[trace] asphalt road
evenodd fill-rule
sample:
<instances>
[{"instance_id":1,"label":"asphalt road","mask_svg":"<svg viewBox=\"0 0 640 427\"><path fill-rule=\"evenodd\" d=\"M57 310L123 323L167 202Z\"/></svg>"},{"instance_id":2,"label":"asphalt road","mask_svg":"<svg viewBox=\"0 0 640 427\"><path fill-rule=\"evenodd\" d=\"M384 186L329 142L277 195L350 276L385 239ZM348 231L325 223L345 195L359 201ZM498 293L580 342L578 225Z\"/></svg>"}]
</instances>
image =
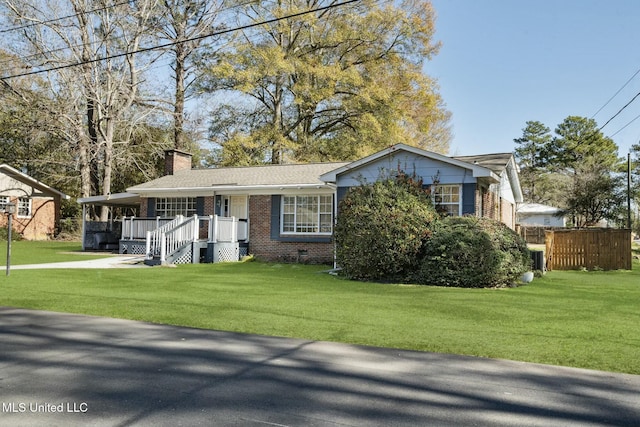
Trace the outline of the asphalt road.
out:
<instances>
[{"instance_id":1,"label":"asphalt road","mask_svg":"<svg viewBox=\"0 0 640 427\"><path fill-rule=\"evenodd\" d=\"M640 426L640 376L468 357L259 336L165 326L132 321L6 308L0 308L0 426L409 426Z\"/></svg>"}]
</instances>

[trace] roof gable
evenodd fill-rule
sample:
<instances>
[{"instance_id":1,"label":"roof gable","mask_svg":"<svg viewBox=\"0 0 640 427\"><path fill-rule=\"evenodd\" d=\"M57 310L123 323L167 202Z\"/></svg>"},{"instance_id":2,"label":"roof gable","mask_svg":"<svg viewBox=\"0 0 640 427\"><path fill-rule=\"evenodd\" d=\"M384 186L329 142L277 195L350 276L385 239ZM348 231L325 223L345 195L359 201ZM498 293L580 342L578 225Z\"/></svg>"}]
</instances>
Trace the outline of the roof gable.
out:
<instances>
[{"instance_id":1,"label":"roof gable","mask_svg":"<svg viewBox=\"0 0 640 427\"><path fill-rule=\"evenodd\" d=\"M59 197L66 200L70 198L69 196L47 185L24 173L6 164L0 164L0 172L9 177L25 184L38 190L47 195Z\"/></svg>"},{"instance_id":2,"label":"roof gable","mask_svg":"<svg viewBox=\"0 0 640 427\"><path fill-rule=\"evenodd\" d=\"M338 176L347 172L375 162L388 156L392 156L402 152L410 153L461 168L472 171L473 176L477 178L482 177L486 177L498 182L500 178L491 169L481 165L467 162L454 158L403 144L397 144L356 161L347 164L325 174L320 177L321 180L327 182L336 182Z\"/></svg>"}]
</instances>

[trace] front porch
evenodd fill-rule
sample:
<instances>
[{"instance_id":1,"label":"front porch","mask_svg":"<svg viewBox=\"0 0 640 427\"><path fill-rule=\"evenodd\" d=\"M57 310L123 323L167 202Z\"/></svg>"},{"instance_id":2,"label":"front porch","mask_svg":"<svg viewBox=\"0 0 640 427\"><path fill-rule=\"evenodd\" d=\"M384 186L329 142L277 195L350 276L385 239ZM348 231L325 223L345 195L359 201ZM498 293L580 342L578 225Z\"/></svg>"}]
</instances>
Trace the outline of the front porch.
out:
<instances>
[{"instance_id":1,"label":"front porch","mask_svg":"<svg viewBox=\"0 0 640 427\"><path fill-rule=\"evenodd\" d=\"M86 221L84 225L83 242L83 250L117 251L121 254L144 255L148 265L222 262L237 261L248 254L249 236L249 220L232 217L208 216L195 215L191 217L178 216L174 218L154 218L126 217L108 222L98 222Z\"/></svg>"},{"instance_id":2,"label":"front porch","mask_svg":"<svg viewBox=\"0 0 640 427\"><path fill-rule=\"evenodd\" d=\"M144 255L149 265L237 261L248 254L249 238L249 219L228 215L235 213L227 210L221 215L195 215L188 216L178 215L171 217L155 216L151 217L123 216L125 210L138 213L141 202L139 195L128 193L106 196L94 196L77 200L83 207L82 242L83 250L117 251L121 254ZM87 220L87 205L104 206L109 208L109 221L99 222ZM246 207L244 213L246 217Z\"/></svg>"},{"instance_id":3,"label":"front porch","mask_svg":"<svg viewBox=\"0 0 640 427\"><path fill-rule=\"evenodd\" d=\"M145 255L146 259L145 263L152 265L237 261L248 254L249 234L249 220L232 217L222 217L217 215L184 217L180 215L174 218L149 218L127 217L123 218L121 224L121 235L119 241L119 253Z\"/></svg>"}]
</instances>

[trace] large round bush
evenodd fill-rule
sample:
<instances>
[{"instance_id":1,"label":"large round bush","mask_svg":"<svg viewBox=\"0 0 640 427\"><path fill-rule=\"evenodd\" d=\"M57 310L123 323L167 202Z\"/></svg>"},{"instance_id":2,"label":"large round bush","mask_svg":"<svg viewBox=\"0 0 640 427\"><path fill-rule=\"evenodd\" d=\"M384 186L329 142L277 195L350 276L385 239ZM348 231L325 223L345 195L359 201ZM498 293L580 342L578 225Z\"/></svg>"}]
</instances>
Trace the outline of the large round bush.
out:
<instances>
[{"instance_id":1,"label":"large round bush","mask_svg":"<svg viewBox=\"0 0 640 427\"><path fill-rule=\"evenodd\" d=\"M415 277L415 281L422 284L471 288L505 286L515 283L521 275L531 267L531 259L525 242L517 233L500 222L486 218L466 217L449 217L442 220L425 246L420 266Z\"/></svg>"},{"instance_id":2,"label":"large round bush","mask_svg":"<svg viewBox=\"0 0 640 427\"><path fill-rule=\"evenodd\" d=\"M426 192L421 188L420 184L401 174L400 178L393 178L351 188L339 204L339 212L335 233L337 262L347 277L362 280L403 280L417 268L416 262L426 240L430 234L430 224L436 219L437 215Z\"/></svg>"}]
</instances>

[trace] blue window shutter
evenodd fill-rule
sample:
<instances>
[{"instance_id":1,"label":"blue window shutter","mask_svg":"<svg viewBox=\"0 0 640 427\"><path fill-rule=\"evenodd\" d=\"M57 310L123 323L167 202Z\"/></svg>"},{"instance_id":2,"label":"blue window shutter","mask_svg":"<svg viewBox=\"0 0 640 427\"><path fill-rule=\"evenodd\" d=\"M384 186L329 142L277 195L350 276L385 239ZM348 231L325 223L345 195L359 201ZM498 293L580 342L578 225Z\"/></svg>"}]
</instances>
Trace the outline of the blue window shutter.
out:
<instances>
[{"instance_id":1,"label":"blue window shutter","mask_svg":"<svg viewBox=\"0 0 640 427\"><path fill-rule=\"evenodd\" d=\"M148 198L147 201L147 217L155 217L156 215L156 210L155 212L156 204L156 199L154 198Z\"/></svg>"},{"instance_id":2,"label":"blue window shutter","mask_svg":"<svg viewBox=\"0 0 640 427\"><path fill-rule=\"evenodd\" d=\"M196 214L200 216L203 216L204 214L204 206L205 198L203 197L197 197L196 200Z\"/></svg>"},{"instance_id":3,"label":"blue window shutter","mask_svg":"<svg viewBox=\"0 0 640 427\"><path fill-rule=\"evenodd\" d=\"M280 217L281 199L281 195L272 195L271 200L271 223L270 236L272 240L279 240L280 236Z\"/></svg>"},{"instance_id":4,"label":"blue window shutter","mask_svg":"<svg viewBox=\"0 0 640 427\"><path fill-rule=\"evenodd\" d=\"M467 183L462 185L462 215L475 215L475 197L476 183Z\"/></svg>"}]
</instances>

